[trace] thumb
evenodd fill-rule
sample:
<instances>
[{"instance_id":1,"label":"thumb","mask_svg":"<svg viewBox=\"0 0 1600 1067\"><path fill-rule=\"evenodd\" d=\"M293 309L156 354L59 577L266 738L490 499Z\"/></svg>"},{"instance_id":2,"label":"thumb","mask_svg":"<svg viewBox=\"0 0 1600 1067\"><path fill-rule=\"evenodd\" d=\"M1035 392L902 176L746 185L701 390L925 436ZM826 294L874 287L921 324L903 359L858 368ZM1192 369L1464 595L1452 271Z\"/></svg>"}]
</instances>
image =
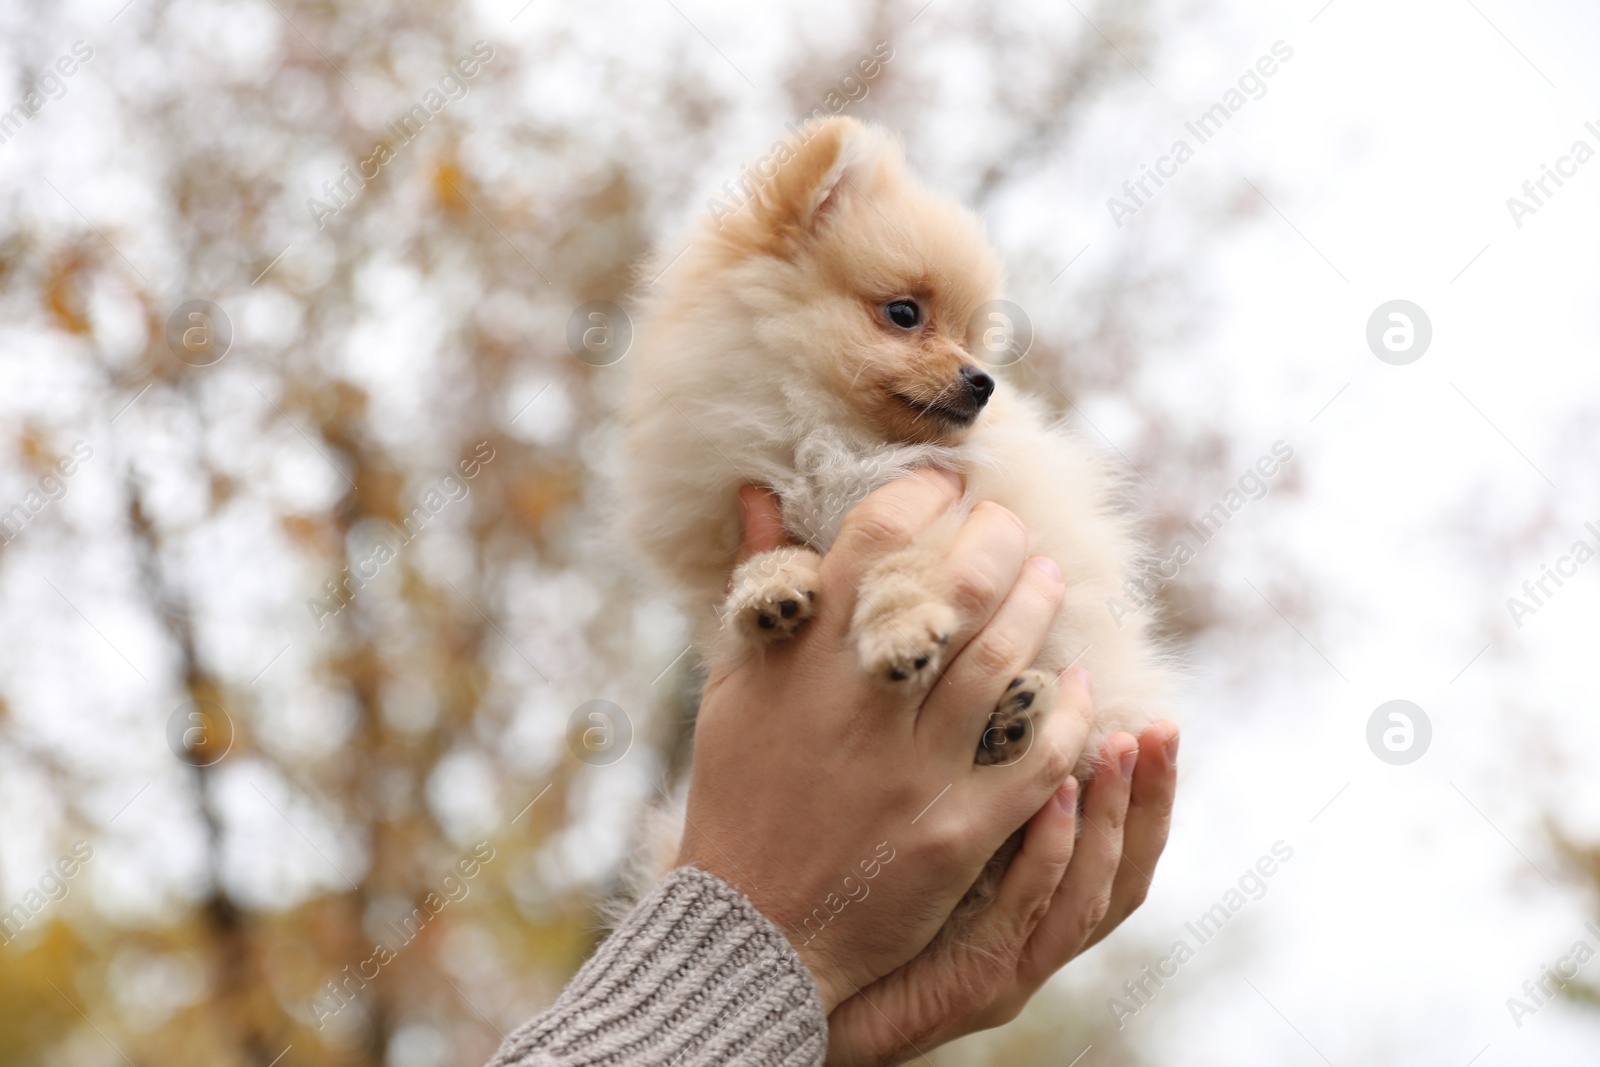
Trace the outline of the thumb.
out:
<instances>
[{"instance_id":1,"label":"thumb","mask_svg":"<svg viewBox=\"0 0 1600 1067\"><path fill-rule=\"evenodd\" d=\"M766 487L746 485L739 490L738 497L741 525L741 536L735 566L762 552L785 545L790 541L782 521L780 500L774 492Z\"/></svg>"}]
</instances>

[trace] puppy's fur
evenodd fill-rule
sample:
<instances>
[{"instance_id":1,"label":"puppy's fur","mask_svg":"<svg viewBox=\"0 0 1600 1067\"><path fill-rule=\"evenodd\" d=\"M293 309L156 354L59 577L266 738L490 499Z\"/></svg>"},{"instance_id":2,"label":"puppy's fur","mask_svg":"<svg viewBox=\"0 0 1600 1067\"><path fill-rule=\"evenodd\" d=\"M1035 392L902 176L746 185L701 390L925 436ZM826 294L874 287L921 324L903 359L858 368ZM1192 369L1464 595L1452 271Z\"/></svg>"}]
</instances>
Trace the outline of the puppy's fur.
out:
<instances>
[{"instance_id":1,"label":"puppy's fur","mask_svg":"<svg viewBox=\"0 0 1600 1067\"><path fill-rule=\"evenodd\" d=\"M973 213L920 187L906 172L899 144L882 131L842 117L809 126L775 155L777 170L734 214L698 225L682 254L651 287L650 306L637 332L627 403L626 526L684 599L699 650L711 657L750 654L797 631L816 608L816 569L849 508L873 489L912 469L933 465L961 471L967 483L965 506L984 499L1011 509L1028 528L1033 552L1054 558L1064 574L1067 594L1037 661L1002 697L988 733L973 740L979 762L1003 762L1031 743L1031 718L1047 712L1058 672L1072 664L1086 667L1093 677L1096 723L1078 776L1090 776L1101 739L1119 729L1137 734L1164 709L1167 673L1141 614L1114 618L1108 606L1134 572L1142 551L1100 458L1053 422L1044 405L1001 382L983 397L980 334L994 326L978 310L1001 295L1001 269ZM879 563L863 580L852 624L863 667L889 686L928 686L943 664L945 642L958 620L938 566L965 508L936 524L916 545ZM729 586L738 540L737 489L747 482L772 487L780 496L787 530L800 546L765 553L741 565Z\"/></svg>"}]
</instances>

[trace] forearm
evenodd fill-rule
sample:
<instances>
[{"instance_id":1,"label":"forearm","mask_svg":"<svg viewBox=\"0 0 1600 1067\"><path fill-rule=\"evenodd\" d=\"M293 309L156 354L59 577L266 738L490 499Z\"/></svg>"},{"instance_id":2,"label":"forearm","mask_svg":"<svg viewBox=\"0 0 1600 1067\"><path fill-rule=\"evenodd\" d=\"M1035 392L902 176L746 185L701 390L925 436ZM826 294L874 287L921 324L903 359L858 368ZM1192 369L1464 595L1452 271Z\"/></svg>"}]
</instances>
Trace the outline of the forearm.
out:
<instances>
[{"instance_id":1,"label":"forearm","mask_svg":"<svg viewBox=\"0 0 1600 1067\"><path fill-rule=\"evenodd\" d=\"M586 963L551 1008L510 1034L489 1067L605 1067L613 1065L811 1067L823 1063L828 1023L812 977L781 931L729 885L696 868L681 868L668 875Z\"/></svg>"}]
</instances>

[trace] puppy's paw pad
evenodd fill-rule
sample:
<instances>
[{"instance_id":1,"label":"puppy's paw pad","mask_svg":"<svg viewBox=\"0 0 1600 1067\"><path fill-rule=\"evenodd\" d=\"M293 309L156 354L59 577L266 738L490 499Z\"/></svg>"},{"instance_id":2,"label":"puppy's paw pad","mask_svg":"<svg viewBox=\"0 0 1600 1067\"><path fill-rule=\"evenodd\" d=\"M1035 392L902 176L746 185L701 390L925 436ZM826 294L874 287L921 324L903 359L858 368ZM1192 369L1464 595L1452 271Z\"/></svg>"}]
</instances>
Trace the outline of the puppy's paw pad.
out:
<instances>
[{"instance_id":1,"label":"puppy's paw pad","mask_svg":"<svg viewBox=\"0 0 1600 1067\"><path fill-rule=\"evenodd\" d=\"M975 762L985 765L1002 765L1016 762L1032 747L1037 719L1047 711L1054 693L1054 678L1045 672L1029 669L1011 682L990 716L984 733L978 745Z\"/></svg>"},{"instance_id":2,"label":"puppy's paw pad","mask_svg":"<svg viewBox=\"0 0 1600 1067\"><path fill-rule=\"evenodd\" d=\"M870 674L895 684L906 682L921 684L931 679L941 665L945 648L958 620L952 608L938 603L927 603L874 618L862 628L859 638L859 653L864 667Z\"/></svg>"},{"instance_id":3,"label":"puppy's paw pad","mask_svg":"<svg viewBox=\"0 0 1600 1067\"><path fill-rule=\"evenodd\" d=\"M808 549L784 548L748 560L736 573L733 588L724 607L725 615L746 639L762 644L791 637L814 614L818 556Z\"/></svg>"},{"instance_id":4,"label":"puppy's paw pad","mask_svg":"<svg viewBox=\"0 0 1600 1067\"><path fill-rule=\"evenodd\" d=\"M761 591L749 597L735 609L735 617L741 628L765 640L777 640L793 636L812 615L815 600L813 591L791 588L780 588Z\"/></svg>"}]
</instances>

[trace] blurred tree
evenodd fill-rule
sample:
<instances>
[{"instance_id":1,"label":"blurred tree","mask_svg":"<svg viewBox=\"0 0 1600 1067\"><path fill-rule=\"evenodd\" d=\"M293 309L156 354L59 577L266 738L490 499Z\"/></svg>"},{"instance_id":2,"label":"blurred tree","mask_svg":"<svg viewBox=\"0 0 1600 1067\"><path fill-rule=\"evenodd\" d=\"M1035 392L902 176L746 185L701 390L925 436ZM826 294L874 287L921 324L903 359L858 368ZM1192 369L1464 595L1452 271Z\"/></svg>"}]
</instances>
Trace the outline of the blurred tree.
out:
<instances>
[{"instance_id":1,"label":"blurred tree","mask_svg":"<svg viewBox=\"0 0 1600 1067\"><path fill-rule=\"evenodd\" d=\"M821 39L796 29L778 106L752 100L688 19L666 11L648 55L593 28L620 13L495 11L462 2L256 5L138 0L117 11L24 4L6 17L20 92L37 83L67 41L87 39L95 56L9 143L0 261L10 443L1 505L24 500L28 519L0 551L15 656L0 675L8 816L29 808L37 837L4 852L6 908L76 839L94 848L66 895L0 946L0 1062L423 1066L482 1062L509 1028L552 997L599 937L593 902L611 887L639 810L683 770L694 693L676 623L614 559L604 485L615 456L609 413L625 366L593 367L567 349L567 319L582 301L631 301L636 264L710 181L703 163L730 142L763 148L787 117L808 114L879 40L898 50L853 112L906 131L914 158L940 138L949 48L967 65L970 99L1000 139L943 152L941 175L986 207L1079 153L1090 103L1129 79L1151 46L1137 5L1060 17L945 2L933 15L880 1ZM1136 392L1128 369L1146 328L1130 298L1167 269L1129 252L1066 299L1073 331L1042 338L1022 377L1059 392L1064 415L1085 391L1127 391L1143 422L1124 448L1135 469L1219 464L1210 426L1178 430ZM1092 1042L1106 1050L1096 1063L1133 1062L1103 1025L1039 1012L981 1049L996 1062L1062 1062L1061 1050ZM608 767L578 741L593 721L573 711L596 697L622 706L634 748ZM82 438L93 450L60 504L33 510L25 495ZM1170 529L1187 502L1156 500Z\"/></svg>"}]
</instances>

